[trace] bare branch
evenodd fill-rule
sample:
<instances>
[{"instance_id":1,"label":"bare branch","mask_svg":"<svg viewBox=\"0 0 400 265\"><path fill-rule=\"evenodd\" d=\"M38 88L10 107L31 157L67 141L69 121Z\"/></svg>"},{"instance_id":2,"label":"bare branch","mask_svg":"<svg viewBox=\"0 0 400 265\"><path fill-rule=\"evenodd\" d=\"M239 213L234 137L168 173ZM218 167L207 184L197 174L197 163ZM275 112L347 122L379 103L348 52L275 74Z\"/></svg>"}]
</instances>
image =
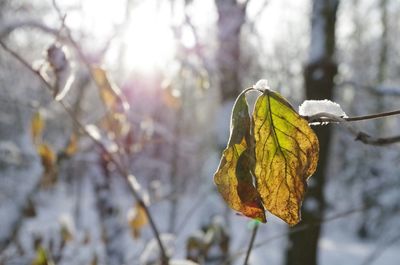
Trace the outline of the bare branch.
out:
<instances>
[{"instance_id":1,"label":"bare branch","mask_svg":"<svg viewBox=\"0 0 400 265\"><path fill-rule=\"evenodd\" d=\"M28 62L17 53L11 49L0 39L0 46L7 52L24 66L36 76L37 76L42 83L46 85L46 87L50 89L51 91L53 90L53 86L43 77L39 71L40 70L35 70L29 62Z\"/></svg>"},{"instance_id":2,"label":"bare branch","mask_svg":"<svg viewBox=\"0 0 400 265\"><path fill-rule=\"evenodd\" d=\"M137 183L136 179L133 174L130 174L119 162L108 150L104 144L100 140L95 138L79 120L75 117L74 112L70 110L70 109L65 102L61 100L62 101L57 101L62 107L72 120L75 126L81 130L86 135L103 151L107 154L110 160L115 166L119 174L121 174L130 184L131 190L133 197L137 200L138 204L142 206L149 220L150 226L155 236L160 249L162 262L163 265L168 264L169 259L166 253L165 248L161 240L160 234L152 216L148 207L141 196L137 185L132 185L132 183ZM53 86L43 77L39 71L34 69L30 63L23 58L17 53L11 49L0 39L0 46L19 62L36 76L37 76L42 83L51 91L53 90ZM71 39L72 43L76 46L78 51L80 51L79 47L76 42ZM88 68L91 69L90 64L86 61ZM71 37L70 33L68 37ZM60 18L62 17L60 14Z\"/></svg>"},{"instance_id":3,"label":"bare branch","mask_svg":"<svg viewBox=\"0 0 400 265\"><path fill-rule=\"evenodd\" d=\"M310 229L314 227L322 225L348 216L352 214L362 212L373 207L371 206L363 206L363 207L352 209L338 213L330 217L325 218L321 219L317 222L300 225L298 225L292 229L284 233L277 234L258 242L254 243L253 249L259 248L268 244L274 241L274 240L284 238L291 234L299 233L299 232ZM228 259L224 261L224 265L230 264L230 262L238 257L247 253L247 249L240 249L235 253L231 255Z\"/></svg>"},{"instance_id":4,"label":"bare branch","mask_svg":"<svg viewBox=\"0 0 400 265\"><path fill-rule=\"evenodd\" d=\"M347 129L350 133L354 135L355 139L360 141L366 144L379 146L391 144L395 143L400 142L400 135L396 136L383 138L379 137L375 137L371 136L365 132L364 132L353 127L349 122L355 121L375 119L390 116L396 115L400 114L400 109L395 111L388 112L382 113L369 115L354 117L344 118L328 113L319 113L312 116L308 116L304 117L308 122L313 123L317 122L318 123L323 123L330 122L339 123Z\"/></svg>"},{"instance_id":5,"label":"bare branch","mask_svg":"<svg viewBox=\"0 0 400 265\"><path fill-rule=\"evenodd\" d=\"M4 39L5 37L15 30L21 28L31 28L38 29L46 33L53 35L57 35L59 32L59 30L48 26L36 20L28 19L29 20L15 21L6 24L0 28L0 39Z\"/></svg>"},{"instance_id":6,"label":"bare branch","mask_svg":"<svg viewBox=\"0 0 400 265\"><path fill-rule=\"evenodd\" d=\"M248 24L248 26L251 32L254 33L255 33L255 26L257 22L260 18L261 16L264 12L269 3L270 3L269 0L263 0L262 6L258 9L256 14L250 18L252 20L246 19L246 24ZM256 33L255 35L257 35Z\"/></svg>"},{"instance_id":7,"label":"bare branch","mask_svg":"<svg viewBox=\"0 0 400 265\"><path fill-rule=\"evenodd\" d=\"M400 235L398 235L388 240L382 244L377 246L374 251L371 252L364 260L362 264L360 265L368 265L373 264L376 259L381 255L391 246L400 241Z\"/></svg>"},{"instance_id":8,"label":"bare branch","mask_svg":"<svg viewBox=\"0 0 400 265\"><path fill-rule=\"evenodd\" d=\"M249 260L250 254L254 244L258 229L258 223L255 223L255 224L252 230L252 235L249 244L246 254L245 259L243 264L246 265L247 265Z\"/></svg>"}]
</instances>

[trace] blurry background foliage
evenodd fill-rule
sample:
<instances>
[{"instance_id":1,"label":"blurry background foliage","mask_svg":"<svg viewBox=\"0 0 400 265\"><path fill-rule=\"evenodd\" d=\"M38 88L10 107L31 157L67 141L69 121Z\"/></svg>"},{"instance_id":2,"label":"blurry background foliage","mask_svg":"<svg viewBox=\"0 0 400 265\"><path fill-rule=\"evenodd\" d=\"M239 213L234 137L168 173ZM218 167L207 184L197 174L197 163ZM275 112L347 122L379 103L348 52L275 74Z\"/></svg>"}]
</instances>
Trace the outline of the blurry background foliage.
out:
<instances>
[{"instance_id":1,"label":"blurry background foliage","mask_svg":"<svg viewBox=\"0 0 400 265\"><path fill-rule=\"evenodd\" d=\"M251 233L247 226L249 219L239 216L227 207L214 186L212 178L228 139L230 114L235 99L243 89L264 78L296 108L303 100L329 98L338 102L350 117L400 108L400 45L400 2L395 0L146 0L107 0L58 1L58 8L65 17L61 19L52 0L0 0L0 40L37 70L36 75L0 46L0 264L110 264L160 264L160 251L143 206L134 199L127 183L110 159L109 153L137 178L140 194L151 213L172 264L229 264L242 264ZM320 142L320 160L316 173L310 178L307 196L302 208L302 222L293 228L267 213L268 224L260 226L249 264L376 264L395 265L400 258L400 194L399 145L379 146L364 145L337 125L315 129ZM385 137L398 134L400 128L399 117L359 122L356 126L372 135ZM70 115L79 120L91 137L100 141L105 148L101 149L72 122ZM54 98L63 101L70 110L69 115ZM46 88L38 74L52 85L52 92ZM251 110L255 99L249 97Z\"/></svg>"}]
</instances>

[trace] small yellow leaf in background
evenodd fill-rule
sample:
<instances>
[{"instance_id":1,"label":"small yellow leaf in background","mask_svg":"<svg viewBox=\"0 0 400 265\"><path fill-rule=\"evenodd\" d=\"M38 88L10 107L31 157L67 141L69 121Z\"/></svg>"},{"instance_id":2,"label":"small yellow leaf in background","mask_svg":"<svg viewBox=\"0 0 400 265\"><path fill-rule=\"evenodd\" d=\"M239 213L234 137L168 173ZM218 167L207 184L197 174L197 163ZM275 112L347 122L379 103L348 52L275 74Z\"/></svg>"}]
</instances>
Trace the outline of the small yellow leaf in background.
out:
<instances>
[{"instance_id":1,"label":"small yellow leaf in background","mask_svg":"<svg viewBox=\"0 0 400 265\"><path fill-rule=\"evenodd\" d=\"M78 138L75 133L72 133L70 137L67 145L65 149L64 148L64 152L67 156L71 156L75 154L78 150Z\"/></svg>"},{"instance_id":2,"label":"small yellow leaf in background","mask_svg":"<svg viewBox=\"0 0 400 265\"><path fill-rule=\"evenodd\" d=\"M42 177L41 182L42 187L50 187L54 185L56 183L57 179L57 178L56 155L48 145L44 143L37 145L37 152L40 156L42 165L44 169L44 173Z\"/></svg>"},{"instance_id":3,"label":"small yellow leaf in background","mask_svg":"<svg viewBox=\"0 0 400 265\"><path fill-rule=\"evenodd\" d=\"M129 130L130 126L126 112L130 108L126 100L123 96L120 90L110 79L107 75L107 72L103 69L99 67L94 67L92 70L93 77L99 89L100 96L102 100L104 105L108 111L102 120L102 127L106 130L108 134L111 139L125 137Z\"/></svg>"},{"instance_id":4,"label":"small yellow leaf in background","mask_svg":"<svg viewBox=\"0 0 400 265\"><path fill-rule=\"evenodd\" d=\"M319 151L318 139L306 120L299 116L289 103L280 95L270 90L266 90L257 100L253 115L254 121L255 143L255 157L256 161L255 170L255 176L257 184L257 188L261 196L264 207L269 211L283 220L290 225L296 225L300 220L300 210L307 186L306 180L313 174L317 166Z\"/></svg>"},{"instance_id":5,"label":"small yellow leaf in background","mask_svg":"<svg viewBox=\"0 0 400 265\"><path fill-rule=\"evenodd\" d=\"M73 239L73 235L68 226L67 226L63 224L62 223L60 232L62 240L66 243L72 241Z\"/></svg>"},{"instance_id":6,"label":"small yellow leaf in background","mask_svg":"<svg viewBox=\"0 0 400 265\"><path fill-rule=\"evenodd\" d=\"M36 253L36 255L34 259L31 264L34 265L54 265L54 263L49 257L47 252L44 248L40 246L37 250Z\"/></svg>"},{"instance_id":7,"label":"small yellow leaf in background","mask_svg":"<svg viewBox=\"0 0 400 265\"><path fill-rule=\"evenodd\" d=\"M148 224L148 218L146 213L143 207L139 204L138 204L134 207L136 208L131 209L129 213L128 214L128 220L130 228L131 228L132 234L135 239L140 237L140 230L145 226Z\"/></svg>"},{"instance_id":8,"label":"small yellow leaf in background","mask_svg":"<svg viewBox=\"0 0 400 265\"><path fill-rule=\"evenodd\" d=\"M99 92L104 104L108 110L113 110L115 111L117 107L117 103L120 103L122 108L125 110L129 109L127 102L122 96L120 89L109 79L105 70L99 67L93 67L92 72L93 78L100 90Z\"/></svg>"},{"instance_id":9,"label":"small yellow leaf in background","mask_svg":"<svg viewBox=\"0 0 400 265\"><path fill-rule=\"evenodd\" d=\"M34 113L34 114L31 121L31 132L32 138L34 143L38 143L40 141L45 124L43 119L40 113L40 111L38 111Z\"/></svg>"},{"instance_id":10,"label":"small yellow leaf in background","mask_svg":"<svg viewBox=\"0 0 400 265\"><path fill-rule=\"evenodd\" d=\"M130 129L130 124L125 114L124 113L114 112L110 112L102 119L100 124L102 129L106 130L107 132L109 137L112 139L124 137L127 135Z\"/></svg>"},{"instance_id":11,"label":"small yellow leaf in background","mask_svg":"<svg viewBox=\"0 0 400 265\"><path fill-rule=\"evenodd\" d=\"M55 165L56 157L54 153L50 147L46 144L45 143L37 146L37 151L41 159L42 164L46 172L50 172L54 166Z\"/></svg>"},{"instance_id":12,"label":"small yellow leaf in background","mask_svg":"<svg viewBox=\"0 0 400 265\"><path fill-rule=\"evenodd\" d=\"M244 94L241 94L236 101L232 111L231 124L231 133L227 148L224 150L220 164L214 176L214 181L220 193L228 205L233 209L251 218L256 219L262 222L266 222L265 212L261 202L260 196L256 188L253 184L254 158L254 143L251 131L251 120L249 115L247 102Z\"/></svg>"}]
</instances>

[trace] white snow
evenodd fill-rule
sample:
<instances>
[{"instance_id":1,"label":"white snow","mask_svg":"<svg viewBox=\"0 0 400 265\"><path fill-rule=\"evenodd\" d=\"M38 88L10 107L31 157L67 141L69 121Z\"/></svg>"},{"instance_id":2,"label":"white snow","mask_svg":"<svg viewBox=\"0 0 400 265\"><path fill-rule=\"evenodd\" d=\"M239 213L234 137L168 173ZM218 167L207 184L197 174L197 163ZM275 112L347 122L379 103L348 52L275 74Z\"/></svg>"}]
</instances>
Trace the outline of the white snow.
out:
<instances>
[{"instance_id":1,"label":"white snow","mask_svg":"<svg viewBox=\"0 0 400 265\"><path fill-rule=\"evenodd\" d=\"M346 113L344 112L339 104L326 99L324 100L307 100L302 103L299 107L299 114L303 116L311 116L315 115L319 113L328 113L336 116L343 117L347 117Z\"/></svg>"},{"instance_id":2,"label":"white snow","mask_svg":"<svg viewBox=\"0 0 400 265\"><path fill-rule=\"evenodd\" d=\"M91 136L92 137L97 140L100 140L101 139L101 135L99 130L98 127L92 124L89 124L85 126L86 130Z\"/></svg>"},{"instance_id":3,"label":"white snow","mask_svg":"<svg viewBox=\"0 0 400 265\"><path fill-rule=\"evenodd\" d=\"M268 84L268 80L266 79L262 79L258 81L253 87L256 89L264 90L269 89L270 89L269 85Z\"/></svg>"}]
</instances>

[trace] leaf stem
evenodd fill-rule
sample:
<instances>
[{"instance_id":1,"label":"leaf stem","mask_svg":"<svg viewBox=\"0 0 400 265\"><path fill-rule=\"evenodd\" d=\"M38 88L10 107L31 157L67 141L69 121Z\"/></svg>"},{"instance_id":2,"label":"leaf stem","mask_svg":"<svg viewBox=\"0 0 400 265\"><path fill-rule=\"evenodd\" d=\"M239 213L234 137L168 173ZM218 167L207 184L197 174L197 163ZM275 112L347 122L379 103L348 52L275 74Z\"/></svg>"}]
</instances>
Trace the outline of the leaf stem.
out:
<instances>
[{"instance_id":1,"label":"leaf stem","mask_svg":"<svg viewBox=\"0 0 400 265\"><path fill-rule=\"evenodd\" d=\"M258 230L259 224L257 223L256 222L252 230L252 233L248 248L246 254L245 259L243 264L246 265L248 264L249 258L253 247Z\"/></svg>"}]
</instances>

